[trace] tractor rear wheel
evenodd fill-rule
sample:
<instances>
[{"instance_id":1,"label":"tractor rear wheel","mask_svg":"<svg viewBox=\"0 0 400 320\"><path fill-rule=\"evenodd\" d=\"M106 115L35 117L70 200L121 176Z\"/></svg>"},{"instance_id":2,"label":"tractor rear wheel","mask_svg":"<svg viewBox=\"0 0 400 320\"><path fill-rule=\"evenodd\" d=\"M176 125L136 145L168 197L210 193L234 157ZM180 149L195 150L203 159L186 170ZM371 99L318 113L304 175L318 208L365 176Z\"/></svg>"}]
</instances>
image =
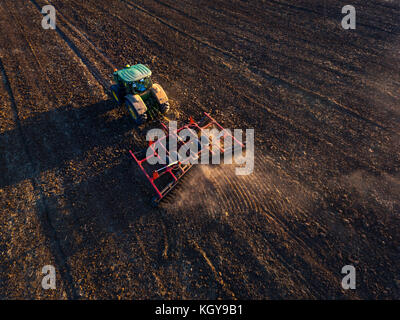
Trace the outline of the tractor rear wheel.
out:
<instances>
[{"instance_id":1,"label":"tractor rear wheel","mask_svg":"<svg viewBox=\"0 0 400 320\"><path fill-rule=\"evenodd\" d=\"M139 114L138 113L131 98L130 99L129 95L125 97L125 104L133 120L137 126L139 126L147 122L147 113Z\"/></svg>"},{"instance_id":2,"label":"tractor rear wheel","mask_svg":"<svg viewBox=\"0 0 400 320\"><path fill-rule=\"evenodd\" d=\"M111 94L114 101L117 105L121 105L123 101L123 100L121 96L121 88L117 85L112 85L110 88Z\"/></svg>"}]
</instances>

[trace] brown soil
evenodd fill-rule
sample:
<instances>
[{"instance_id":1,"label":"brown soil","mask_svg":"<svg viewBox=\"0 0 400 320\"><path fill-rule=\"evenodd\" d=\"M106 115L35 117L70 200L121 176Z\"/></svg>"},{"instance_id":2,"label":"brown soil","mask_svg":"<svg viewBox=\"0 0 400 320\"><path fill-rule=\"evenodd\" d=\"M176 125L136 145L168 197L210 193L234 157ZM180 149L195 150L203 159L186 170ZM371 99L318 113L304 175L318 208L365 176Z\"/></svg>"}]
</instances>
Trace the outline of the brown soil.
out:
<instances>
[{"instance_id":1,"label":"brown soil","mask_svg":"<svg viewBox=\"0 0 400 320\"><path fill-rule=\"evenodd\" d=\"M347 31L341 28L343 0L300 1L178 0L28 0L2 0L0 4L0 252L0 299L235 299L377 299L400 298L400 146L400 57L400 6L393 0L352 1L357 10L357 30ZM255 128L256 161L254 174L247 176L236 176L231 166L195 167L179 188L157 209L150 205L152 190L128 152L140 140L126 112L114 105L107 95L113 68L127 64L146 63L169 95L175 115L182 120L209 110L226 128ZM57 8L57 30L42 30L40 8L50 3ZM42 266L53 264L57 271L57 290L41 289ZM342 266L353 264L357 271L357 290L341 289Z\"/></svg>"}]
</instances>

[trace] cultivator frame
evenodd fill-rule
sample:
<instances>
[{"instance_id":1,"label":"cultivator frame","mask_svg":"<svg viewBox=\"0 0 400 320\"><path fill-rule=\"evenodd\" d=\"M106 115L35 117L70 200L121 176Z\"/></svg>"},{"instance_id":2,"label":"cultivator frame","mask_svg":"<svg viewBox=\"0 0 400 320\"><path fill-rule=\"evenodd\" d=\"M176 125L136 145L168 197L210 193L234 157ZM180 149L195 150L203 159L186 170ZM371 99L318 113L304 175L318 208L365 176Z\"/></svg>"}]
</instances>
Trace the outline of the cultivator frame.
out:
<instances>
[{"instance_id":1,"label":"cultivator frame","mask_svg":"<svg viewBox=\"0 0 400 320\"><path fill-rule=\"evenodd\" d=\"M179 136L179 132L187 128L193 134L194 140L198 145L198 152L194 154L191 150L188 159L199 159L203 152L207 152L214 154L213 147L219 148L220 155L223 156L228 149L221 145L208 145L203 144L200 138L204 130L216 128L220 130L222 139L228 136L232 137L232 150L239 147L244 147L243 143L235 138L230 132L225 129L214 119L208 113L204 112L204 116L201 120L197 122L190 118L190 122L170 133L169 128L165 123L161 122L161 127L166 135L155 142L149 142L150 154L147 149L136 152L128 150L154 189L156 194L153 198L153 203L158 204L168 193L174 189L184 175L191 169L193 165L191 161L183 163L178 160L164 165L159 164L153 165L148 163L149 158L160 157L155 148L156 143L165 150L167 158L170 159L171 155L167 147L167 142L171 134L177 139L177 150L186 143ZM209 139L213 137L208 136Z\"/></svg>"}]
</instances>

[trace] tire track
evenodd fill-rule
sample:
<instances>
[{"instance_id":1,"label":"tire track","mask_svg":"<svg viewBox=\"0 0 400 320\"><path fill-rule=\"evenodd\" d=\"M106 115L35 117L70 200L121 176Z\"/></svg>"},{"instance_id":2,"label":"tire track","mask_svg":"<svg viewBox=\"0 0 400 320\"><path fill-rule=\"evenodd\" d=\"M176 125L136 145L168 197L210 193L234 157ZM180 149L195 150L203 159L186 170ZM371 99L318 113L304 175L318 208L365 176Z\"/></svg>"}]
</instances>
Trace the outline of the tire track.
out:
<instances>
[{"instance_id":1,"label":"tire track","mask_svg":"<svg viewBox=\"0 0 400 320\"><path fill-rule=\"evenodd\" d=\"M292 231L290 226L275 214L272 212L284 212L289 210L289 207L284 206L281 201L274 201L275 204L281 206L270 210L266 205L265 195L270 193L269 187L265 183L261 183L260 175L264 176L268 175L263 170L261 174L260 170L255 177L246 176L241 179L235 176L231 177L230 178L223 174L222 175L216 174L215 180L224 182L224 188L229 185L228 191L225 189L221 192L230 194L229 201L232 209L237 210L236 212L248 212L252 203L257 207L256 212L263 215L269 221L277 226L282 232L296 243L304 250L313 254L310 256L315 266L321 266L321 264L312 256L318 252L317 248L305 238L304 240L301 239ZM274 251L277 258L287 269L289 271L295 274L296 268L291 265L290 261L286 259L274 249L274 244L271 243L270 249ZM232 193L231 190L243 190L242 186L245 178L249 178L246 184L246 191ZM253 199L245 204L248 205L243 207L243 198L247 196ZM332 274L329 270L323 268L321 269L328 274ZM318 292L318 287L314 286L314 292ZM264 167L262 161L259 161L260 167ZM256 205L260 203L260 208ZM279 194L282 198L283 194ZM222 167L221 172L224 170ZM214 183L219 183L214 181Z\"/></svg>"},{"instance_id":2,"label":"tire track","mask_svg":"<svg viewBox=\"0 0 400 320\"><path fill-rule=\"evenodd\" d=\"M367 119L363 117L359 117L359 114L355 113L344 105L340 105L339 102L336 101L321 95L316 92L313 92L303 87L302 87L296 92L302 94L304 97L303 91L309 92L308 93L306 97L310 98L314 100L318 98L319 98L323 101L328 104L330 104L337 110L345 110L346 113L359 119L364 120L368 122L373 125L376 125L381 128L387 130L384 128L379 124L373 121L372 122ZM276 78L272 75L271 74L267 74L267 79L269 79L272 81L280 79L281 78ZM284 86L288 89L289 89L293 86ZM144 9L147 14L149 12L148 11ZM255 72L254 68L251 72ZM123 0L121 1L125 2L127 1Z\"/></svg>"},{"instance_id":3,"label":"tire track","mask_svg":"<svg viewBox=\"0 0 400 320\"><path fill-rule=\"evenodd\" d=\"M115 66L106 55L106 54L95 45L84 32L75 27L74 25L70 23L66 17L59 11L61 10L57 10L57 14L58 18L62 21L69 30L74 32L87 42L92 49L94 51L103 59L110 68L110 70L114 70ZM52 5L52 2L49 0L46 2Z\"/></svg>"},{"instance_id":4,"label":"tire track","mask_svg":"<svg viewBox=\"0 0 400 320\"><path fill-rule=\"evenodd\" d=\"M27 138L22 128L21 121L19 117L17 104L14 96L10 82L5 70L1 57L0 58L0 71L3 76L5 86L8 93L17 127L19 137L25 153L30 164L32 172L36 173L29 180L34 188L38 193L38 210L42 211L44 219L39 216L37 217L44 222L43 229L44 227L44 232L53 241L50 241L54 246L53 254L58 267L57 269L60 273L61 278L64 284L63 286L67 292L67 297L73 299L77 299L78 297L74 283L71 275L71 271L67 261L66 255L61 246L56 230L52 224L49 212L49 209L44 192L39 181L34 177L38 171L38 167L33 158L27 144Z\"/></svg>"},{"instance_id":5,"label":"tire track","mask_svg":"<svg viewBox=\"0 0 400 320\"><path fill-rule=\"evenodd\" d=\"M251 179L250 178L251 182L247 184L250 193L256 197L256 202L260 203L261 207L261 213L266 214L273 218L292 239L301 244L301 247L306 248L311 252L318 252L318 250L315 250L315 246L311 241L307 241L306 238L300 239L296 234L291 231L291 226L282 219L272 212L285 212L291 210L289 206L284 205L283 201L290 201L286 198L283 198L283 194L276 187L276 191L279 192L281 201L274 201L274 204L280 205L280 208L275 208L275 210L269 210L266 204L265 194L271 191L267 186L267 184L263 183L260 178L256 176L256 177ZM261 169L261 167L264 168L264 166L260 163L264 163L263 159L259 159L260 167L260 171L256 174L259 176L267 176L268 173ZM296 210L305 213L300 206L296 206ZM292 212L291 215L295 216L295 212Z\"/></svg>"},{"instance_id":6,"label":"tire track","mask_svg":"<svg viewBox=\"0 0 400 320\"><path fill-rule=\"evenodd\" d=\"M243 219L238 216L231 221L228 219L226 223L220 220L210 222L202 227L202 232L216 236L213 239L214 245L209 248L213 255L223 261L229 261L228 265L240 266L243 273L247 275L246 279L251 278L252 282L248 283L244 278L235 279L235 270L230 268L225 269L224 264L220 265L221 272L216 271L222 278L222 273L225 273L224 281L229 286L231 291L235 291L233 288L250 285L247 291L248 295L246 298L252 297L252 293L251 285L255 283L260 287L262 293L261 297L267 296L273 299L281 295L282 286L279 286L280 277L286 277L290 270L295 271L295 267L292 267L287 259L283 257L279 250L280 246L263 236L261 246L269 249L268 258L265 260L260 258L255 249L260 246L259 241L255 240L260 237L260 231L253 231L253 226L248 223L247 219ZM277 275L276 261L280 262L279 268L280 270ZM237 227L236 222L240 222L241 227ZM267 283L267 288L262 284Z\"/></svg>"},{"instance_id":7,"label":"tire track","mask_svg":"<svg viewBox=\"0 0 400 320\"><path fill-rule=\"evenodd\" d=\"M189 240L189 244L202 256L211 270L213 274L216 281L221 285L225 292L233 298L233 300L237 300L236 296L234 293L225 282L219 272L217 272L216 268L208 257L206 253L199 245L195 240Z\"/></svg>"},{"instance_id":8,"label":"tire track","mask_svg":"<svg viewBox=\"0 0 400 320\"><path fill-rule=\"evenodd\" d=\"M371 167L371 163L366 161L359 157L357 158L347 152L354 150L354 146L347 142L343 139L340 140L330 135L325 131L316 134L311 131L312 130L304 125L299 125L293 120L287 117L276 112L261 101L256 100L256 98L248 98L254 105L258 105L261 109L265 110L277 119L279 119L286 123L287 127L294 129L294 131L299 133L303 136L308 136L310 140L317 144L320 142L325 144L328 147L335 150L336 153L342 155L344 159L349 158L352 160L355 166L369 168L375 171L381 171Z\"/></svg>"},{"instance_id":9,"label":"tire track","mask_svg":"<svg viewBox=\"0 0 400 320\"><path fill-rule=\"evenodd\" d=\"M304 7L297 6L286 2L271 0L270 2L283 6L289 7L289 8L297 10L315 14L319 15L322 13L321 12L311 9ZM367 28L379 30L379 31L391 34L395 33L395 32L391 30L387 30L380 27L378 27L375 25L370 25L362 23L357 22L357 25L359 25L363 26ZM395 27L394 24L393 27Z\"/></svg>"},{"instance_id":10,"label":"tire track","mask_svg":"<svg viewBox=\"0 0 400 320\"><path fill-rule=\"evenodd\" d=\"M222 9L218 10L217 8L213 7L212 8L216 20L221 14L231 21L233 16L236 21L230 23L230 27L241 27L239 22L245 19L246 23L253 27L251 35L256 34L263 39L264 36L263 31L259 32L257 29L258 25L254 20L251 15L247 15L241 14L236 10L230 10L225 6L221 5ZM268 6L267 8L263 7L263 12L267 11L269 13L273 14L276 19L281 19L281 15L282 11L281 8L272 7ZM357 44L352 43L348 44L356 48L361 50L366 51L367 49L364 47L357 46ZM291 24L296 28L304 27L304 24L299 24L291 20ZM310 45L315 46L315 43L312 43L306 39L295 37L296 40L305 41ZM331 47L323 46L321 47L325 50L337 54L337 51L333 51ZM186 1L188 8L193 4ZM369 52L376 49L368 47L368 51ZM286 41L281 37L277 40L282 41ZM320 47L323 44L319 43L316 48ZM199 12L202 8L197 6ZM373 51L378 54L379 54L379 51ZM246 32L249 29L245 29ZM261 12L261 9L258 11Z\"/></svg>"},{"instance_id":11,"label":"tire track","mask_svg":"<svg viewBox=\"0 0 400 320\"><path fill-rule=\"evenodd\" d=\"M276 44L279 44L279 51L272 50L272 48L266 48L268 53L277 52L278 56L274 55L277 60L286 55L283 52L295 50L294 57L298 57L294 63L297 65L299 61L307 62L299 56L298 50L305 50L315 57L316 50L321 57L321 61L328 61L333 62L341 71L338 73L337 69L326 68L325 64L318 64L319 68L313 72L317 75L319 70L323 69L349 77L348 72L343 73L343 69L351 70L351 74L355 76L362 72L354 68L353 62L353 58L347 58L339 54L337 50L332 51L332 47L324 46L321 41L317 41L318 45L315 44L315 39L311 41L292 35L289 30L283 33L291 37L290 41L286 40L286 36L282 37L282 33L271 32L267 33L261 28L252 20L246 19L246 28L241 27L241 31L247 33L249 38L256 36L260 39L264 39L266 37ZM357 52L362 52L369 55L373 52L374 56L379 56L382 50L378 50L375 45L373 46L369 45L361 46L349 41L345 45L357 50ZM228 28L233 29L240 28L243 19L248 18L241 13L240 18L236 18L236 23L229 23ZM291 31L298 29L303 28L304 24L297 24L291 20L290 22L292 27ZM231 21L233 16L238 15L238 10L230 10L228 18L224 12L224 16ZM220 6L224 8L214 13L215 19L219 19L221 12L226 11L226 6ZM374 59L373 63L380 66L387 64L383 60L381 64L381 59ZM280 10L276 14L274 10L268 10L269 7L266 7L267 11L280 18ZM255 47L259 46L264 47L258 42L256 46L250 46L251 50ZM280 23L279 20L273 23L272 26ZM281 46L282 42L286 47L285 51ZM201 14L202 11L200 7L197 14ZM312 66L317 65L314 58ZM264 53L256 50L260 56ZM298 76L302 77L301 72L297 72ZM296 83L302 83L302 80L297 80ZM330 51L335 57L333 58L332 54L327 55ZM248 31L249 29L253 31L250 34ZM231 29L231 34L236 34ZM332 38L335 42L339 39ZM311 34L315 30L310 30ZM308 46L303 46L305 42ZM309 53L304 55L308 57ZM282 67L287 65L283 63ZM288 72L294 72L289 69ZM187 6L191 7L192 3ZM258 30L264 31L260 33ZM251 57L254 56L252 52ZM330 96L326 94L324 96Z\"/></svg>"},{"instance_id":12,"label":"tire track","mask_svg":"<svg viewBox=\"0 0 400 320\"><path fill-rule=\"evenodd\" d=\"M332 107L336 110L359 120L386 131L390 131L390 129L386 128L381 124L368 118L364 117L357 112L333 99L313 91L307 89L286 79L279 77L264 69L260 69L253 66L249 65L249 70L256 74L262 75L267 81L278 84L289 90L293 90L297 93L301 93L306 97L315 101L319 99ZM128 7L134 8L152 17L164 25L179 33L204 46L220 53L234 60L240 64L242 63L240 58L220 48L201 40L185 31L180 29L142 7L127 0L119 0L122 2L126 3Z\"/></svg>"},{"instance_id":13,"label":"tire track","mask_svg":"<svg viewBox=\"0 0 400 320\"><path fill-rule=\"evenodd\" d=\"M264 214L270 211L268 209L265 205L266 202L265 195L270 193L270 189L259 176L268 176L268 173L263 170L265 161L260 157L257 161L257 172L253 172L256 175L239 177L225 171L228 170L220 166L213 174L210 174L210 178L214 184L218 186L217 188L219 191L230 204L231 210L236 210L236 212L248 212L249 209L253 209L256 212ZM272 217L283 229L287 233L296 241L302 244L302 246L311 250L313 249L310 243L307 244L292 233L290 231L290 227L281 219L275 215L271 216L268 216L268 218ZM283 206L283 203L280 203L281 208L275 208L275 212L284 212L290 208ZM246 190L241 186L246 185ZM229 197L225 196L229 192ZM243 202L245 205L243 208Z\"/></svg>"},{"instance_id":14,"label":"tire track","mask_svg":"<svg viewBox=\"0 0 400 320\"><path fill-rule=\"evenodd\" d=\"M250 181L246 185L246 191L240 186L244 183L242 177L230 176L234 174L227 174L226 169L218 167L218 169L214 169L208 178L215 184L218 191L216 196L225 198L230 205L230 211L233 213L240 213L248 212L254 204L254 211L264 215L266 212L262 205L265 201L264 195L268 189L265 183L262 188L260 184L259 185L260 179L257 177L248 177ZM308 248L308 250L313 251L312 247L307 246L290 232L289 227L274 215L266 215L265 218L276 224L283 233L291 237L294 241L303 245L303 248ZM274 245L271 243L271 248L275 253L276 258L280 260L286 267L288 271L296 272L296 269L291 266L290 262L285 259L273 249ZM245 201L245 205L243 207L243 200L251 198L253 199ZM261 204L261 207L257 207L257 203ZM215 270L215 267L210 267L214 270ZM229 197L226 196L229 192ZM206 210L209 205L206 205ZM225 205L222 202L221 205Z\"/></svg>"},{"instance_id":15,"label":"tire track","mask_svg":"<svg viewBox=\"0 0 400 320\"><path fill-rule=\"evenodd\" d=\"M217 173L218 181L223 182L225 189L228 188L232 197L230 197L231 208L239 212L243 212L243 202L246 209L251 209L253 203L250 199L246 191L241 187L242 181L241 177L236 176L233 172L229 170L236 170L232 168L227 169L220 167ZM226 170L230 171L227 174Z\"/></svg>"},{"instance_id":16,"label":"tire track","mask_svg":"<svg viewBox=\"0 0 400 320\"><path fill-rule=\"evenodd\" d=\"M220 189L223 190L227 183L233 192L229 193L225 191L218 191L215 196L219 199L226 199L226 203L221 204L223 208L229 207L227 208L236 208L244 212L248 208L253 208L253 205L257 207L257 213L261 213L265 215L265 220L269 223L273 222L277 227L279 229L283 229L286 235L287 229L295 235L297 235L298 230L292 228L291 221L290 219L286 219L286 215L281 215L280 212L287 212L290 218L291 215L295 215L295 210L300 211L300 216L309 218L311 216L305 216L305 211L300 208L296 209L292 202L287 198L285 199L283 194L276 188L273 190L266 184L263 178L265 178L262 174L256 177L254 182L249 176L243 179L235 177L231 182L229 178L223 175L223 169L218 167L216 174L211 176L213 177L209 179L215 183L216 183L216 190ZM294 274L296 268L292 265L290 261L285 259L285 255L282 256L280 248L274 241L270 241L270 239L266 239L265 242L270 244L274 253L278 258L276 259L283 259L282 264L288 272L293 272ZM154 259L150 256L152 252L150 247L148 245L146 250L146 242L149 238L148 239L144 233L138 235L137 240L142 251L144 256L146 253L148 257L146 265L150 263L148 259ZM306 245L309 243L309 237L306 231L306 238L302 239L300 238L296 239L288 235L288 238L295 243L299 243L299 240L303 240L305 242L297 246L304 249L303 250L307 249ZM201 251L195 248L195 249L203 258L205 262L209 265L211 270L213 270L211 266L208 264L207 259L211 262L213 261L211 252L207 252L208 254L202 249L205 255L205 258ZM70 39L74 40L75 38L70 36L71 31L77 32L70 28L73 24L64 28L68 31L67 35L71 38ZM334 141L331 135L327 134L323 138L328 145L328 141ZM322 297L324 295L322 291L321 293L321 288L316 285L313 288L314 292L320 293ZM205 192L206 201L207 200L213 199L208 197L207 190L203 187L201 191L204 195ZM263 165L271 160L262 158L260 161L260 165L265 166ZM248 188L244 189L244 184L240 184L242 180L246 181L249 186ZM299 131L297 132L303 133L302 124L298 124L297 127ZM214 207L208 208L206 207L207 212L215 213ZM244 240L239 237L239 233L236 237L229 237L228 233L228 239L238 239L242 241ZM235 285L233 281L230 283L228 283L228 289L235 288L229 284ZM285 170L281 169L282 173L281 174L285 176L289 176ZM290 173L294 176L290 178L295 178L296 169L294 169ZM309 251L318 252L318 243L314 249ZM260 168L258 172L268 173L266 168L263 172ZM307 287L309 284L304 281L303 282L304 287ZM346 147L350 146L347 142L342 142ZM276 199L268 199L268 194ZM249 222L247 225L250 231L251 229L251 225ZM238 246L239 249L246 248L246 246ZM231 229L235 230L236 225L232 225ZM237 231L242 227L242 224L239 224ZM253 241L245 238L249 244ZM222 281L227 282L226 277L223 279L221 275ZM161 277L162 278L168 281L168 277ZM294 138L293 132L289 138ZM261 208L257 206L257 202L260 203ZM237 293L239 294L243 291L239 290L238 289ZM312 127L311 128L305 129L308 131L312 130ZM278 221L274 216L278 215ZM328 152L324 155L330 154L332 152ZM289 127L290 123L284 126ZM238 204L231 205L231 202ZM164 246L164 253L167 246ZM233 253L238 254L239 250ZM160 280L160 276L156 273L156 274ZM308 135L312 136L311 131ZM219 260L215 258L214 262ZM318 133L313 137L317 136L318 139ZM83 39L81 35L79 39ZM309 140L313 141L316 139L311 139ZM250 257L249 253L246 257ZM287 269L289 265L291 269ZM111 207L106 209L111 210ZM247 222L243 219L245 224ZM152 270L152 272L157 272L154 270ZM192 246L196 247L193 243ZM221 284L218 279L216 280ZM92 54L89 55L89 59ZM342 155L345 155L344 151ZM240 203L243 205L240 207ZM160 285L163 285L162 281ZM263 207L265 209L263 212ZM166 242L168 245L168 240ZM313 255L313 260L315 257ZM79 40L79 44L81 43ZM290 166L290 162L288 165ZM273 211L271 215L271 211Z\"/></svg>"},{"instance_id":17,"label":"tire track","mask_svg":"<svg viewBox=\"0 0 400 320\"><path fill-rule=\"evenodd\" d=\"M99 84L103 87L104 92L108 94L109 90L110 82L105 79L95 66L93 66L89 59L85 56L71 40L64 31L63 32L58 24L55 31L56 31L69 47L81 61ZM39 12L43 15L45 15L41 13L41 8L38 3L34 0L29 1L37 8Z\"/></svg>"},{"instance_id":18,"label":"tire track","mask_svg":"<svg viewBox=\"0 0 400 320\"><path fill-rule=\"evenodd\" d=\"M45 214L44 215L46 219L46 225L51 226L51 235L53 239L55 239L57 246L57 253L60 253L61 258L56 256L57 265L61 266L56 270L61 270L62 272L61 276L64 282L70 285L70 289L66 284L65 286L69 291L72 290L72 293L69 294L69 298L74 299L80 299L76 288L73 284L73 281L69 264L67 262L67 255L63 250L61 246L61 239L58 235L56 228L53 226L49 212L49 207L48 202L45 197L43 188L36 178L29 179L34 182L33 185L35 190L39 190L40 202L39 206ZM35 59L40 70L42 70L42 74L46 74L42 65L36 53L34 48L26 36L24 28L20 24L18 19L14 15L14 20L19 24L20 30L24 35L25 40L28 44L33 56ZM25 143L25 148L29 155L30 162L34 164L33 158L26 143L26 139L22 139ZM36 165L35 174L32 174L33 177L37 176L39 172L38 165ZM49 79L45 76L45 81L50 85ZM22 131L22 127L18 117L18 123ZM64 268L68 271L66 275L62 268ZM81 131L81 127L77 129ZM16 107L15 98L14 103Z\"/></svg>"},{"instance_id":19,"label":"tire track","mask_svg":"<svg viewBox=\"0 0 400 320\"><path fill-rule=\"evenodd\" d=\"M321 63L316 64L315 60L307 60L302 58L298 56L290 55L285 54L280 51L274 50L269 46L262 44L259 40L265 40L265 36L266 37L276 43L279 41L279 45L283 43L289 48L293 46L293 41L289 41L285 39L279 39L273 38L274 34L265 34L262 36L257 36L258 41L250 40L250 36L254 37L256 33L250 33L246 29L247 37L242 36L230 29L222 28L215 24L212 25L205 21L198 19L198 18L170 5L170 4L157 0L156 3L176 12L180 15L190 20L194 20L203 25L213 30L217 30L223 33L228 37L232 36L238 40L248 42L250 46L254 47L258 46L266 50L270 53L274 53L275 57L285 57L294 60L303 62L310 65L311 67L315 67L316 65L321 69L334 73L341 76L346 76L348 77L353 75L353 73L341 71L328 67ZM301 48L308 51L308 53L315 53L315 49L307 48ZM328 59L331 61L334 59L330 58ZM305 56L308 57L307 53ZM324 58L326 59L326 55Z\"/></svg>"},{"instance_id":20,"label":"tire track","mask_svg":"<svg viewBox=\"0 0 400 320\"><path fill-rule=\"evenodd\" d=\"M183 35L184 35L192 40L201 44L206 47L213 49L213 50L223 54L224 55L229 57L234 58L234 56L228 52L209 43L201 40L194 36L182 30L171 24L163 19L131 1L127 0L119 0L124 3L125 3L128 7L133 8L142 12L150 16L161 23L162 24L175 31Z\"/></svg>"},{"instance_id":21,"label":"tire track","mask_svg":"<svg viewBox=\"0 0 400 320\"><path fill-rule=\"evenodd\" d=\"M135 238L136 238L146 262L146 264L151 271L151 273L153 276L156 282L159 289L159 291L162 297L166 297L167 291L164 286L163 283L160 278L156 271L151 266L151 260L139 235L138 232L135 232ZM142 223L142 221L139 222Z\"/></svg>"},{"instance_id":22,"label":"tire track","mask_svg":"<svg viewBox=\"0 0 400 320\"><path fill-rule=\"evenodd\" d=\"M38 179L33 178L33 180L37 182L35 188L40 188L40 192L41 200L45 203L43 205L46 215L46 219L48 220L48 224L52 226L52 233L54 237L56 237L58 246L62 252L64 261L66 261L67 254L63 251L61 245L62 239L62 234L58 235L58 233L55 227L53 227L52 221L51 217L49 213L49 206L48 202L45 197L43 188L38 181ZM35 58L37 64L42 71L42 74L47 75L35 51L35 49L30 42L25 34L25 32L18 20L14 15L14 19L19 23L21 31L24 35L24 38L27 42L34 58ZM71 271L69 265L65 262L67 264L66 268L68 269L68 280L71 285L73 280L71 275ZM78 296L77 289L72 285L73 291L72 299L79 299L79 294ZM39 176L39 165L37 163L35 173L30 176L36 177L34 176ZM51 88L49 79L46 76L44 79L49 85ZM79 132L82 132L82 128L78 127ZM32 155L30 155L30 159L33 159ZM32 9L36 9L33 6Z\"/></svg>"}]
</instances>

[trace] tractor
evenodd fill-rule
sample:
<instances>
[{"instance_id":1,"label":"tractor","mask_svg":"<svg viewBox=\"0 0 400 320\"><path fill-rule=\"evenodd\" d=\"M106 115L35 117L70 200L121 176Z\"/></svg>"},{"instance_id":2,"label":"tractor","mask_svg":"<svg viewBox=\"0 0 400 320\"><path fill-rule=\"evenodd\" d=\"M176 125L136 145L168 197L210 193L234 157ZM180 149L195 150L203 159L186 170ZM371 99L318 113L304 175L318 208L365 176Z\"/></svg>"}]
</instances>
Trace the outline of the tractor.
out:
<instances>
[{"instance_id":1,"label":"tractor","mask_svg":"<svg viewBox=\"0 0 400 320\"><path fill-rule=\"evenodd\" d=\"M128 65L124 68L120 70L114 70L113 76L115 84L110 87L110 90L113 98L118 105L124 104L128 110L136 125L139 126L157 118L169 111L169 103L167 95L160 85L152 82L151 77L152 73L149 68L142 64L137 64L132 66Z\"/></svg>"}]
</instances>

